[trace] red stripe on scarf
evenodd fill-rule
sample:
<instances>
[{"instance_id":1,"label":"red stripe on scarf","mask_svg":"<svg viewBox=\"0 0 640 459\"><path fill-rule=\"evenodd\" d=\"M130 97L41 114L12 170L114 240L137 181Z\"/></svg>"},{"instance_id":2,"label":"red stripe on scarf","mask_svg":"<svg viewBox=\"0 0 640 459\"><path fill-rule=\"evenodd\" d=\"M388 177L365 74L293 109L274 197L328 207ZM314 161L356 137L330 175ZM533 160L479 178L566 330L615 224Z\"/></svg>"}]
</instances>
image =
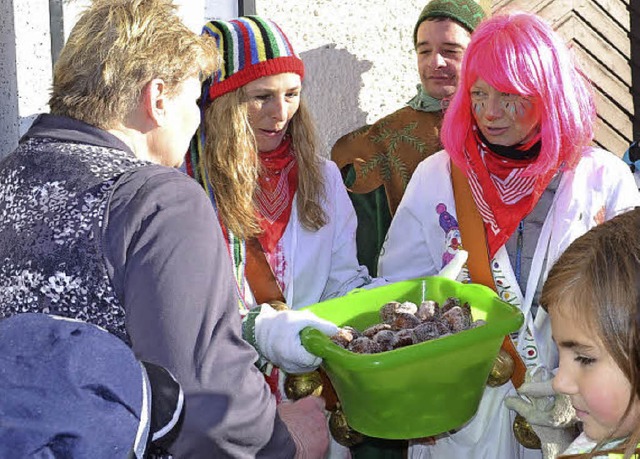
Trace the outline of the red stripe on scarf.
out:
<instances>
[{"instance_id":1,"label":"red stripe on scarf","mask_svg":"<svg viewBox=\"0 0 640 459\"><path fill-rule=\"evenodd\" d=\"M272 253L280 240L288 224L291 215L292 205L298 182L298 171L297 162L291 146L291 138L287 137L278 148L270 152L260 152L259 156L262 167L258 182L259 188L256 192L256 201L259 213L259 221L263 232L258 238L264 250L268 253Z\"/></svg>"},{"instance_id":2,"label":"red stripe on scarf","mask_svg":"<svg viewBox=\"0 0 640 459\"><path fill-rule=\"evenodd\" d=\"M515 160L498 155L491 151L475 134L466 141L466 156L469 166L469 172L468 177L473 198L485 225L490 261L494 256L498 249L503 246L515 231L520 221L532 211L544 191L556 173L558 168L550 168L545 174L527 175L528 169L536 159L530 159Z\"/></svg>"}]
</instances>

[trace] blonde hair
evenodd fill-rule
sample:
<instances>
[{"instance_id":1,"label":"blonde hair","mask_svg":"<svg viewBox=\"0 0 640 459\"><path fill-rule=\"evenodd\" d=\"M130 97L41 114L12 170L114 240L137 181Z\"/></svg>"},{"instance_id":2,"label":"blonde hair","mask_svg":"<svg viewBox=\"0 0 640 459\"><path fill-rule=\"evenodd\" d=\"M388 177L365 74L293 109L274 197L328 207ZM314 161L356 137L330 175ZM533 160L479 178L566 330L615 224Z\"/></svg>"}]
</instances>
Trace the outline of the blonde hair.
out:
<instances>
[{"instance_id":1,"label":"blonde hair","mask_svg":"<svg viewBox=\"0 0 640 459\"><path fill-rule=\"evenodd\" d=\"M640 401L640 207L616 217L592 229L574 241L554 264L544 284L540 301L543 308L548 311L560 308L568 311L597 336L631 384L632 392L623 420L628 415L633 403ZM640 439L640 424L625 441L621 447L627 459L633 454ZM581 457L595 457L602 452L602 445L613 439L605 439L590 453Z\"/></svg>"},{"instance_id":2,"label":"blonde hair","mask_svg":"<svg viewBox=\"0 0 640 459\"><path fill-rule=\"evenodd\" d=\"M170 95L187 78L195 76L206 77L219 67L219 55L213 38L192 33L176 14L176 6L169 0L94 0L91 6L85 10L74 27L55 65L52 94L49 103L51 113L71 117L103 129L108 129L123 121L137 106L143 88L154 78L164 79Z\"/></svg>"},{"instance_id":3,"label":"blonde hair","mask_svg":"<svg viewBox=\"0 0 640 459\"><path fill-rule=\"evenodd\" d=\"M214 99L205 110L204 119L204 145L199 165L201 169L207 171L209 182L215 197L219 216L223 223L233 234L242 239L256 236L261 233L254 196L261 168L256 140L249 122L248 110L244 88L242 87ZM304 99L301 99L299 108L290 121L288 131L292 139L292 146L298 165L297 208L301 224L306 228L313 231L317 230L327 223L327 216L320 203L326 197L320 158L318 154L318 142L315 128Z\"/></svg>"}]
</instances>

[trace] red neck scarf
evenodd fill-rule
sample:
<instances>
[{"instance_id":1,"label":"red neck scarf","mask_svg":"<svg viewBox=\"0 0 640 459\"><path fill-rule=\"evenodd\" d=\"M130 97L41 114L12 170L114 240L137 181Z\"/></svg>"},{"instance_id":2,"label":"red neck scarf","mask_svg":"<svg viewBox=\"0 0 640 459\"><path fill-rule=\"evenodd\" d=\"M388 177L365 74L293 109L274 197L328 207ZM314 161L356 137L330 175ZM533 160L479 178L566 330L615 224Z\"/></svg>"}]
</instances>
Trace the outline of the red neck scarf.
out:
<instances>
[{"instance_id":1,"label":"red neck scarf","mask_svg":"<svg viewBox=\"0 0 640 459\"><path fill-rule=\"evenodd\" d=\"M557 168L551 168L544 174L531 175L527 173L531 165L535 162L537 158L525 159L511 159L495 154L476 134L466 141L465 155L469 165L468 177L473 197L484 223L489 253L489 260L493 258L498 249L503 246L516 229L520 221L531 212L537 203L541 195L555 175ZM532 146L530 141L525 148Z\"/></svg>"},{"instance_id":2,"label":"red neck scarf","mask_svg":"<svg viewBox=\"0 0 640 459\"><path fill-rule=\"evenodd\" d=\"M288 135L277 149L269 152L260 152L259 156L262 167L255 195L259 216L259 221L263 232L258 238L265 252L272 253L283 235L290 218L293 200L297 188L298 170L296 158L291 146L291 139Z\"/></svg>"}]
</instances>

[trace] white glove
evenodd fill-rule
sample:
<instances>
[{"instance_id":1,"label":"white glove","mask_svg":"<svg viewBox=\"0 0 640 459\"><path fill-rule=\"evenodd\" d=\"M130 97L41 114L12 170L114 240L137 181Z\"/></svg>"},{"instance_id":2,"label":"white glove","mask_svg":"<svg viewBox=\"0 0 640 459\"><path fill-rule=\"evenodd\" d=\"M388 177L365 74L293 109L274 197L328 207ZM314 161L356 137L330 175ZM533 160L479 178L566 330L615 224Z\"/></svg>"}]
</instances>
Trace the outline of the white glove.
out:
<instances>
[{"instance_id":1,"label":"white glove","mask_svg":"<svg viewBox=\"0 0 640 459\"><path fill-rule=\"evenodd\" d=\"M458 250L452 260L438 272L437 276L444 277L452 280L456 280L461 272L467 260L468 256L468 252L464 250Z\"/></svg>"},{"instance_id":2,"label":"white glove","mask_svg":"<svg viewBox=\"0 0 640 459\"><path fill-rule=\"evenodd\" d=\"M284 310L276 311L269 304L263 303L259 314L255 320L255 338L258 349L265 358L288 373L304 373L312 371L321 364L322 359L308 352L302 344L299 334L305 327L312 327L331 337L339 330L336 325L326 320L318 318L315 314L309 311Z\"/></svg>"},{"instance_id":3,"label":"white glove","mask_svg":"<svg viewBox=\"0 0 640 459\"><path fill-rule=\"evenodd\" d=\"M506 397L505 404L508 408L516 411L527 420L541 440L543 457L547 459L554 458L566 450L577 434L575 427L577 420L576 414L568 396L555 393L552 387L553 374L543 365L534 369L528 369L525 378L525 383L517 390L519 395Z\"/></svg>"}]
</instances>

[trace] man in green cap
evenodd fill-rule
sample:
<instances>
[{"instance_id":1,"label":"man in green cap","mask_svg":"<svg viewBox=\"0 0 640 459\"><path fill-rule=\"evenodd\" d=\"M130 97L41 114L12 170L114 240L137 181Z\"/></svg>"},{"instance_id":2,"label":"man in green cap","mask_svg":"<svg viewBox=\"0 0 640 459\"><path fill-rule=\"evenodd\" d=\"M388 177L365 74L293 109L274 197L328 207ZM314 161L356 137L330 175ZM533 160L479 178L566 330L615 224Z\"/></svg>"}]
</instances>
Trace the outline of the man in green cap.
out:
<instances>
[{"instance_id":1,"label":"man in green cap","mask_svg":"<svg viewBox=\"0 0 640 459\"><path fill-rule=\"evenodd\" d=\"M343 172L343 176L358 217L357 244L359 261L367 266L372 275L376 276L378 255L393 215L399 204L409 179L419 162L442 148L439 137L440 127L444 112L457 87L461 62L472 32L485 16L485 12L480 5L473 0L432 0L423 8L414 27L413 38L421 84L417 85L417 94L402 108L370 125L365 126L341 137L334 146L331 153L332 158Z\"/></svg>"}]
</instances>

